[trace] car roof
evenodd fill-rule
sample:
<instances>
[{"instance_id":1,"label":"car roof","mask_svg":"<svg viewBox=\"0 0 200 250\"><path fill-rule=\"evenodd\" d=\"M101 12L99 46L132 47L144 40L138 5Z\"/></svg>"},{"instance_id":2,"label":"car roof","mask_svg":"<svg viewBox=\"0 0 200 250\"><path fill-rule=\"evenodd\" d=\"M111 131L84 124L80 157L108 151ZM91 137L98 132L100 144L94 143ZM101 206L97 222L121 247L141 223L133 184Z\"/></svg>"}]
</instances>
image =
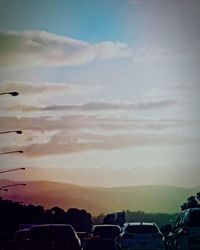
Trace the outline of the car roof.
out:
<instances>
[{"instance_id":1,"label":"car roof","mask_svg":"<svg viewBox=\"0 0 200 250\"><path fill-rule=\"evenodd\" d=\"M135 226L141 226L139 225L143 226L141 225L150 226L155 225L156 227L156 224L155 223L145 222L129 222L131 223L126 223L123 225L128 226L126 225Z\"/></svg>"},{"instance_id":2,"label":"car roof","mask_svg":"<svg viewBox=\"0 0 200 250\"><path fill-rule=\"evenodd\" d=\"M17 231L16 232L16 233L25 232L31 231L30 230L30 228L23 228L25 229L21 229Z\"/></svg>"},{"instance_id":3,"label":"car roof","mask_svg":"<svg viewBox=\"0 0 200 250\"><path fill-rule=\"evenodd\" d=\"M72 228L74 228L69 224L42 224L40 225L34 225L30 228L36 228L51 227L68 227L69 229L69 227Z\"/></svg>"},{"instance_id":4,"label":"car roof","mask_svg":"<svg viewBox=\"0 0 200 250\"><path fill-rule=\"evenodd\" d=\"M31 228L27 228L25 229L21 229L15 232L16 235L22 235L28 233L29 233L30 229Z\"/></svg>"},{"instance_id":5,"label":"car roof","mask_svg":"<svg viewBox=\"0 0 200 250\"><path fill-rule=\"evenodd\" d=\"M100 227L119 227L119 225L111 224L101 224L99 225L94 225L93 228Z\"/></svg>"}]
</instances>

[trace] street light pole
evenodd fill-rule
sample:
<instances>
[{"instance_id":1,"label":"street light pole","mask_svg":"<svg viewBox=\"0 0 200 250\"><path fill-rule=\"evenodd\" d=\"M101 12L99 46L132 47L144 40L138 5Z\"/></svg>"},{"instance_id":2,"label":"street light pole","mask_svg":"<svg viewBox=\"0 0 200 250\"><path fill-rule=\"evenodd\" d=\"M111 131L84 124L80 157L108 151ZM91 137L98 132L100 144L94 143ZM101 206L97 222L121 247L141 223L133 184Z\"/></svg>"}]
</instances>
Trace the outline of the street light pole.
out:
<instances>
[{"instance_id":1,"label":"street light pole","mask_svg":"<svg viewBox=\"0 0 200 250\"><path fill-rule=\"evenodd\" d=\"M10 92L4 92L0 93L0 95L4 95L8 94L12 96L18 96L20 94L18 92L14 91Z\"/></svg>"},{"instance_id":2,"label":"street light pole","mask_svg":"<svg viewBox=\"0 0 200 250\"><path fill-rule=\"evenodd\" d=\"M0 132L0 134L14 133L21 134L22 134L22 131L20 130L12 130L10 131L6 131Z\"/></svg>"},{"instance_id":3,"label":"street light pole","mask_svg":"<svg viewBox=\"0 0 200 250\"><path fill-rule=\"evenodd\" d=\"M20 167L22 168L17 168L6 170L0 171L0 174L14 171L21 170L25 170L27 168L24 167Z\"/></svg>"},{"instance_id":4,"label":"street light pole","mask_svg":"<svg viewBox=\"0 0 200 250\"><path fill-rule=\"evenodd\" d=\"M10 154L15 153L23 153L23 151L22 150L19 150L15 151L11 151L5 152L1 152L0 155Z\"/></svg>"},{"instance_id":5,"label":"street light pole","mask_svg":"<svg viewBox=\"0 0 200 250\"><path fill-rule=\"evenodd\" d=\"M5 189L12 187L21 186L25 186L28 184L24 183L16 183L18 184L14 184L2 186L1 185L0 190Z\"/></svg>"},{"instance_id":6,"label":"street light pole","mask_svg":"<svg viewBox=\"0 0 200 250\"><path fill-rule=\"evenodd\" d=\"M16 184L2 186L0 188L0 198L1 196L1 191L8 191L8 188L10 188L18 186L25 186L28 184L23 183L20 183Z\"/></svg>"}]
</instances>

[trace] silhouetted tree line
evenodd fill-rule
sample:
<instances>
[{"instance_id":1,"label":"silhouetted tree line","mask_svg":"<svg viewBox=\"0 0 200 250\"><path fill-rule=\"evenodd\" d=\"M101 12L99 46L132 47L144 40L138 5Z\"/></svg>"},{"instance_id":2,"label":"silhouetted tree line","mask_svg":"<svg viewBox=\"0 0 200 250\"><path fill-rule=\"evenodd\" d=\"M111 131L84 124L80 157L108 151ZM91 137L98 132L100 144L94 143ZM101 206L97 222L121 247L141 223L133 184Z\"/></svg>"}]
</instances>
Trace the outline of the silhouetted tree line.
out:
<instances>
[{"instance_id":1,"label":"silhouetted tree line","mask_svg":"<svg viewBox=\"0 0 200 250\"><path fill-rule=\"evenodd\" d=\"M146 213L142 211L131 211L127 210L126 213L126 221L131 222L150 222L154 222L159 226L171 223L176 220L177 214L175 213L176 214L158 213ZM106 221L107 221L106 219L107 215L99 214L101 215L96 216L93 220L95 224L101 224Z\"/></svg>"},{"instance_id":2,"label":"silhouetted tree line","mask_svg":"<svg viewBox=\"0 0 200 250\"><path fill-rule=\"evenodd\" d=\"M91 214L86 211L75 208L71 208L66 211L58 207L54 207L50 209L45 209L41 206L29 205L25 205L20 203L7 200L0 200L0 240L9 240L13 235L20 227L20 225L27 224L47 224L45 223L54 224L71 224L75 230L81 232L81 231L88 232L90 231L93 224L102 224L106 216L102 214L92 218ZM176 218L178 214L156 213L147 213L140 211L130 211L126 210L126 221L133 222L138 222L143 221L150 222L154 222L160 226L173 222ZM194 196L188 197L187 201L181 206L181 210L184 210L188 208L200 207L200 191Z\"/></svg>"},{"instance_id":3,"label":"silhouetted tree line","mask_svg":"<svg viewBox=\"0 0 200 250\"><path fill-rule=\"evenodd\" d=\"M186 209L191 208L200 207L200 192L199 192L195 195L197 196L192 196L188 197L186 202L181 205L181 209L182 211Z\"/></svg>"},{"instance_id":4,"label":"silhouetted tree line","mask_svg":"<svg viewBox=\"0 0 200 250\"><path fill-rule=\"evenodd\" d=\"M20 227L20 225L27 224L43 224L47 223L54 224L52 223L59 224L71 224L76 231L90 231L92 226L92 218L91 214L86 211L75 208L71 208L66 211L58 207L54 207L50 209L45 209L41 206L27 205L20 204L20 203L7 200L0 200L0 241L5 240L9 240L13 235Z\"/></svg>"}]
</instances>

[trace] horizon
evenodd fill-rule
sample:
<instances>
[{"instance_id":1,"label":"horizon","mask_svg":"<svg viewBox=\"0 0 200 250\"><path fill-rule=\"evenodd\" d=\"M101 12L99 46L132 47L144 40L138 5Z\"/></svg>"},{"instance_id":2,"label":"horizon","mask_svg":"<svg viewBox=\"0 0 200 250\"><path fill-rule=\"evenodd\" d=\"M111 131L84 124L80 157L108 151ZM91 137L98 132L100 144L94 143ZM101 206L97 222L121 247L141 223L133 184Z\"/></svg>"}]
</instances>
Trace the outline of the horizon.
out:
<instances>
[{"instance_id":1,"label":"horizon","mask_svg":"<svg viewBox=\"0 0 200 250\"><path fill-rule=\"evenodd\" d=\"M108 189L131 188L156 187L165 187L181 189L195 189L200 188L200 185L189 187L172 185L162 184L151 184L135 185L129 186L131 185L117 186L99 186L91 185L93 186L87 185L89 186L84 185L76 184L68 182L57 181L41 179L42 180L37 180L31 179L29 180L23 179L23 182L26 182L26 184L31 183L37 183L35 182L42 183L51 183L65 185L75 186L83 188L93 188ZM20 180L16 180L12 179L2 178L1 180L0 178L0 182L5 182L18 183L22 183L22 181Z\"/></svg>"},{"instance_id":2,"label":"horizon","mask_svg":"<svg viewBox=\"0 0 200 250\"><path fill-rule=\"evenodd\" d=\"M199 150L200 146L200 115L199 111L200 89L200 44L199 24L200 4L198 0L171 0L167 1L127 0L90 0L86 1L74 0L65 1L61 0L55 2L50 0L43 2L36 0L31 3L25 0L0 1L0 92L16 91L20 93L17 97L0 96L0 131L15 130L22 130L23 134L0 134L0 153L15 150L23 150L23 154L0 155L1 170L19 167L26 167L26 171L9 173L4 175L16 180L45 178L49 181L53 180L71 182L80 186L95 185L105 187L127 185L173 185L189 187L198 185L200 172Z\"/></svg>"},{"instance_id":3,"label":"horizon","mask_svg":"<svg viewBox=\"0 0 200 250\"><path fill-rule=\"evenodd\" d=\"M22 173L9 172L2 175L0 180L7 180L19 182L40 181L68 184L76 185L82 187L100 187L111 188L130 187L153 186L167 186L185 188L194 188L199 187L199 182L198 177L200 172L198 168L191 169L195 175L196 178L191 181L183 178L189 173L186 171L192 171L185 168L184 170L181 168L172 168L167 173L165 168L152 168L150 169L146 168L144 169L140 167L133 168L119 169L121 168L100 167L94 168L90 167L78 168L60 168L60 170L56 167L42 167L39 166L35 167L29 167ZM138 178L145 171L145 175L143 181ZM172 175L173 173L173 178L169 179ZM152 176L149 176L151 172ZM113 175L116 178L112 178ZM157 181L159 178L160 182ZM59 174L56 173L59 171Z\"/></svg>"},{"instance_id":4,"label":"horizon","mask_svg":"<svg viewBox=\"0 0 200 250\"><path fill-rule=\"evenodd\" d=\"M143 211L147 213L166 213L170 214L179 212L182 204L186 202L188 197L195 195L199 192L199 187L193 188L184 188L169 186L149 186L115 187L111 188L101 187L84 187L72 184L43 181L30 181L25 188L21 186L14 188L10 188L8 192L2 193L3 200L11 200L17 202L23 202L24 205L39 205L46 208L59 207L65 210L72 208L83 209L95 215L117 211L127 210L128 211ZM5 180L0 180L1 185L9 185L16 182Z\"/></svg>"}]
</instances>

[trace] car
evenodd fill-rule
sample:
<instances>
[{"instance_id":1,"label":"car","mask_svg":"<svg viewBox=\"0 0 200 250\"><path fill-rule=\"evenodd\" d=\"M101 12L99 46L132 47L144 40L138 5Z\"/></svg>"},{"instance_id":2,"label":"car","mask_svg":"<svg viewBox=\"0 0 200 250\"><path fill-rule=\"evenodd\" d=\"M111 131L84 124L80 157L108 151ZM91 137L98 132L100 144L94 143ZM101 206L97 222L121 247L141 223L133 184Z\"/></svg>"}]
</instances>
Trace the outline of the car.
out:
<instances>
[{"instance_id":1,"label":"car","mask_svg":"<svg viewBox=\"0 0 200 250\"><path fill-rule=\"evenodd\" d=\"M180 213L177 218L171 231L167 237L166 240L167 249L170 250L199 250L200 248L200 208L188 208Z\"/></svg>"},{"instance_id":2,"label":"car","mask_svg":"<svg viewBox=\"0 0 200 250\"><path fill-rule=\"evenodd\" d=\"M29 238L28 238L26 246L26 250L46 250L44 249L51 250L82 250L80 239L78 237L72 226L67 224L46 224L42 225L39 225L31 227L29 234Z\"/></svg>"},{"instance_id":3,"label":"car","mask_svg":"<svg viewBox=\"0 0 200 250\"><path fill-rule=\"evenodd\" d=\"M24 250L25 246L25 244L28 238L29 238L29 234L30 230L29 228L23 228L25 229L21 229L17 231L16 232L12 241L12 242L11 246L12 245L11 249L18 250Z\"/></svg>"},{"instance_id":4,"label":"car","mask_svg":"<svg viewBox=\"0 0 200 250\"><path fill-rule=\"evenodd\" d=\"M88 233L86 232L76 232L78 237L79 237L79 240L80 238L82 248L85 249L87 240L88 238Z\"/></svg>"},{"instance_id":5,"label":"car","mask_svg":"<svg viewBox=\"0 0 200 250\"><path fill-rule=\"evenodd\" d=\"M116 236L117 238L121 231L121 230L120 226L111 224L104 224L100 225L94 225L92 229L92 231L86 243L86 249L89 250L100 250L98 249L106 250L104 249L113 250L114 248L114 243Z\"/></svg>"},{"instance_id":6,"label":"car","mask_svg":"<svg viewBox=\"0 0 200 250\"><path fill-rule=\"evenodd\" d=\"M115 241L115 249L118 250L139 250L137 249L144 250L164 250L165 248L164 237L157 225L155 223L141 222L134 222L130 223L125 223L122 232L119 236Z\"/></svg>"}]
</instances>

